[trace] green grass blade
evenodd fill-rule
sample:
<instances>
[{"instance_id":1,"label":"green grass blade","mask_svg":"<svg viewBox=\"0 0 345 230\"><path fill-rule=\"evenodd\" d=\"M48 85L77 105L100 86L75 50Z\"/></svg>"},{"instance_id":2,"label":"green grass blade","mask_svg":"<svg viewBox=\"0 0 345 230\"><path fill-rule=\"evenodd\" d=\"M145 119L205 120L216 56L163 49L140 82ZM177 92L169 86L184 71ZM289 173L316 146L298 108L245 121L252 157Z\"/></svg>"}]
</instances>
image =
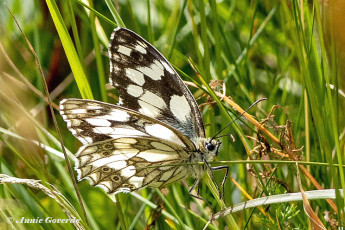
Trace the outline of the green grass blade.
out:
<instances>
[{"instance_id":1,"label":"green grass blade","mask_svg":"<svg viewBox=\"0 0 345 230\"><path fill-rule=\"evenodd\" d=\"M83 99L93 99L93 95L89 84L78 55L74 47L72 40L69 35L68 31L64 22L57 6L54 0L46 0L47 5L52 18L60 38L72 71L79 89L79 91Z\"/></svg>"}]
</instances>

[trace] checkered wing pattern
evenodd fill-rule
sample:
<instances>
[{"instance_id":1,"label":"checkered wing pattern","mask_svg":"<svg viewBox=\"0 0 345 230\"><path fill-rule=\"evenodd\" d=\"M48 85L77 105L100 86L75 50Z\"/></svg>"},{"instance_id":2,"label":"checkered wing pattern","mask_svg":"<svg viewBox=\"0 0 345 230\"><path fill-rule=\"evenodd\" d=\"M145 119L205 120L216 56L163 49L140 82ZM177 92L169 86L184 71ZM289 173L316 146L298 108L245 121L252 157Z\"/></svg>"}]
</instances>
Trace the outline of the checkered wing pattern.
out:
<instances>
[{"instance_id":1,"label":"checkered wing pattern","mask_svg":"<svg viewBox=\"0 0 345 230\"><path fill-rule=\"evenodd\" d=\"M183 178L190 174L195 178L200 178L204 172L203 167L198 165L190 166L182 164L191 162L210 161L218 151L219 143L206 138L201 115L196 102L190 91L166 59L151 45L138 35L128 29L118 28L112 33L109 47L110 69L110 82L120 93L119 105L114 105L93 100L73 99L66 99L60 102L60 112L66 122L69 129L83 144L76 156L77 160L75 168L78 174L78 179L88 179L92 185L101 187L108 193L125 192L134 191L144 187L161 187Z\"/></svg>"}]
</instances>

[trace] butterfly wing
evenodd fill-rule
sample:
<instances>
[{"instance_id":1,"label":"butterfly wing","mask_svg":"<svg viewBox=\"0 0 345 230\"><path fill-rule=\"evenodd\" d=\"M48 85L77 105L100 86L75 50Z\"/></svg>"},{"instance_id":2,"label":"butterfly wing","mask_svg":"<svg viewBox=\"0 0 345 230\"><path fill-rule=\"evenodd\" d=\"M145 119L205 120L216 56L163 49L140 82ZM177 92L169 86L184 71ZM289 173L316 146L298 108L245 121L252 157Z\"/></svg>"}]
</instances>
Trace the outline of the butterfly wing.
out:
<instances>
[{"instance_id":1,"label":"butterfly wing","mask_svg":"<svg viewBox=\"0 0 345 230\"><path fill-rule=\"evenodd\" d=\"M110 83L120 92L120 104L125 107L139 112L162 122L176 129L192 140L197 145L199 137L205 137L205 133L201 115L196 102L192 94L177 73L163 55L141 37L132 31L122 28L116 28L111 36L111 42L109 47L110 69Z\"/></svg>"},{"instance_id":2,"label":"butterfly wing","mask_svg":"<svg viewBox=\"0 0 345 230\"><path fill-rule=\"evenodd\" d=\"M78 174L78 180L87 179L91 185L100 187L110 194L120 192L125 192L134 191L146 187L162 187L175 181L182 179L188 175L188 168L184 166L164 166L170 164L179 164L187 162L189 154L180 146L171 142L157 138L147 137L123 137L116 139L111 139L83 146L76 155L77 161L75 168Z\"/></svg>"},{"instance_id":3,"label":"butterfly wing","mask_svg":"<svg viewBox=\"0 0 345 230\"><path fill-rule=\"evenodd\" d=\"M75 99L65 99L60 102L60 113L66 122L69 129L83 144L88 144L110 139L114 139L122 137L129 137L133 136L138 137L155 137L173 142L191 150L195 149L194 144L185 136L173 128L153 118L144 115L137 112L120 106L93 100Z\"/></svg>"},{"instance_id":4,"label":"butterfly wing","mask_svg":"<svg viewBox=\"0 0 345 230\"><path fill-rule=\"evenodd\" d=\"M109 193L132 191L139 189L146 186L151 187L161 187L180 179L184 178L188 173L188 168L185 166L164 166L168 164L181 164L189 161L190 154L196 151L195 145L185 136L176 130L159 121L141 114L135 111L115 105L92 100L72 99L67 99L60 102L60 112L65 120L70 131L84 144L76 155L77 161L75 168L78 174L78 179L88 179L92 185L101 187ZM154 166L156 167L146 168L149 166Z\"/></svg>"}]
</instances>

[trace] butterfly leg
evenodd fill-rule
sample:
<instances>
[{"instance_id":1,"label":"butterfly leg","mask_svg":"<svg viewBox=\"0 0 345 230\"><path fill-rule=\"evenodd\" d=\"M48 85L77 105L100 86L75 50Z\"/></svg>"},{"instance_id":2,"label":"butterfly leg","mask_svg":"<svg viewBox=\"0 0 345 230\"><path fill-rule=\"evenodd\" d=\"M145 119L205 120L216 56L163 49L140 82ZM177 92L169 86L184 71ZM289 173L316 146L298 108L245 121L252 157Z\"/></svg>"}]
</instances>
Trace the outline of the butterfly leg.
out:
<instances>
[{"instance_id":1,"label":"butterfly leg","mask_svg":"<svg viewBox=\"0 0 345 230\"><path fill-rule=\"evenodd\" d=\"M219 193L219 198L222 199L224 194L224 187L222 188L223 192L220 191L222 190L220 190L218 185L216 181L212 171L218 169L214 169L214 168L223 167L223 166L211 167L210 166L208 162L204 159L204 166L208 169L209 169L210 174L209 172L209 174L211 178L211 179L214 183L215 186ZM224 167L228 167L226 166L224 166ZM224 182L224 179L223 180Z\"/></svg>"},{"instance_id":2,"label":"butterfly leg","mask_svg":"<svg viewBox=\"0 0 345 230\"><path fill-rule=\"evenodd\" d=\"M204 200L202 201L209 202L203 198L199 196L200 179L196 179L192 187L190 188L188 194L197 199ZM197 195L192 194L192 192L197 186Z\"/></svg>"},{"instance_id":3,"label":"butterfly leg","mask_svg":"<svg viewBox=\"0 0 345 230\"><path fill-rule=\"evenodd\" d=\"M229 166L214 166L216 167L211 167L209 168L213 171L217 170L226 169L226 171L223 179L221 185L222 191L219 191L220 199L223 199L224 197L224 187L226 180L226 179L228 175L229 170Z\"/></svg>"}]
</instances>

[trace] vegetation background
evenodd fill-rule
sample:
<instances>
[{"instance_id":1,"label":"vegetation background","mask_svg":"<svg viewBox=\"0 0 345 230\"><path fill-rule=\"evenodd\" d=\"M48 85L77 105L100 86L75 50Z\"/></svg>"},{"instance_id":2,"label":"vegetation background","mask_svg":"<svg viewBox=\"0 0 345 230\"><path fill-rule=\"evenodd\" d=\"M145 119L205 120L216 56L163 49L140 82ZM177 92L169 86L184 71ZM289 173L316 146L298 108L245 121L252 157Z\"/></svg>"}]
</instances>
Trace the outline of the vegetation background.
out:
<instances>
[{"instance_id":1,"label":"vegetation background","mask_svg":"<svg viewBox=\"0 0 345 230\"><path fill-rule=\"evenodd\" d=\"M100 229L202 229L213 214L242 202L261 197L316 190L313 200L307 201L281 202L254 208L245 208L228 216L221 215L208 226L209 229L244 229L331 228L344 227L344 198L340 195L345 187L344 163L345 101L344 59L345 34L343 27L345 20L345 5L342 0L328 1L308 1L296 0L270 1L182 0L176 1L108 0L100 1L8 0L0 6L0 183L0 229L71 229L75 228ZM230 165L230 171L225 187L225 203L218 199L214 184L220 183L224 172L215 172L216 182L206 176L202 183L200 193L209 203L194 199L187 192L193 180L177 182L164 189L143 189L137 193L116 195L116 202L99 188L94 188L86 181L79 182L78 186L87 219L72 183L74 176L69 174L56 127L49 108L39 67L42 69L67 154L73 167L73 155L82 144L68 131L58 111L59 101L65 98L89 98L116 103L117 92L108 85L109 65L107 49L110 34L116 26L125 26L141 35L162 52L187 82L200 105L208 136L214 135L240 114L233 107L237 105L245 109L261 98L268 98L248 111L254 120L242 117L222 132L222 147L214 165ZM81 220L78 225L67 223L15 223L23 217L36 220L51 217L55 219L77 218ZM39 65L9 11L11 11L37 54ZM325 200L321 189L336 189L336 199ZM198 78L189 63L188 57L202 76ZM214 92L224 93L225 97L217 97ZM255 121L263 122L261 128ZM211 87L201 89L212 82Z\"/></svg>"}]
</instances>

